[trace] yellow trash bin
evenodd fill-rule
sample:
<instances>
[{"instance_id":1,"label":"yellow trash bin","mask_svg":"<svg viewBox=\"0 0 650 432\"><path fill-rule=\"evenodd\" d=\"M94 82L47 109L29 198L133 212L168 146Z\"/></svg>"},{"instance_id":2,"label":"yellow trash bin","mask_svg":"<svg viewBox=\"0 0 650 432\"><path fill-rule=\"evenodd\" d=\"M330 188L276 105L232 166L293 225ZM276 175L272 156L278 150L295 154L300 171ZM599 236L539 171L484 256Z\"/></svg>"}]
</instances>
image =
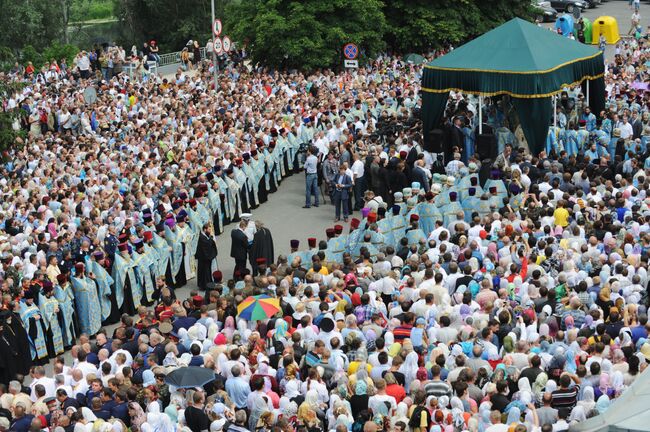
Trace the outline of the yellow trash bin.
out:
<instances>
[{"instance_id":1,"label":"yellow trash bin","mask_svg":"<svg viewBox=\"0 0 650 432\"><path fill-rule=\"evenodd\" d=\"M620 40L620 36L616 19L610 16L602 16L592 21L592 44L598 44L600 36L602 33L605 37L607 44L616 44Z\"/></svg>"}]
</instances>

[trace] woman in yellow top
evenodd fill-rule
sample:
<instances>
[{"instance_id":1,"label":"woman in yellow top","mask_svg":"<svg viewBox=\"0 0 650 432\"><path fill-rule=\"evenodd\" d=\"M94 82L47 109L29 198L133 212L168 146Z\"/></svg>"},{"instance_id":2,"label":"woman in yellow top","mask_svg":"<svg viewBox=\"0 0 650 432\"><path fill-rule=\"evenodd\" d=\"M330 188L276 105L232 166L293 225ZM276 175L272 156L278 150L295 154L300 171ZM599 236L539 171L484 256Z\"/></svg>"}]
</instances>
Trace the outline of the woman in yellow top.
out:
<instances>
[{"instance_id":1,"label":"woman in yellow top","mask_svg":"<svg viewBox=\"0 0 650 432\"><path fill-rule=\"evenodd\" d=\"M554 218L554 222L556 226L560 226L564 228L569 225L569 217L570 215L568 211L565 207L566 206L565 201L561 200L557 202L557 207L553 214Z\"/></svg>"}]
</instances>

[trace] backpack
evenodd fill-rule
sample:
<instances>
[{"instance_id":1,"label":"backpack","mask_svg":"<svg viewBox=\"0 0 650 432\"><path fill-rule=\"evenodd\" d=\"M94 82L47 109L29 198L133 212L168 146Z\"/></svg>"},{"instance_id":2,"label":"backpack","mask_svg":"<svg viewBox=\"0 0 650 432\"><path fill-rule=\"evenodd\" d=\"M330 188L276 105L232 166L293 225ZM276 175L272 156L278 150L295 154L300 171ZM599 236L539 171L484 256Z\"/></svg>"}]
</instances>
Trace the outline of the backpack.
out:
<instances>
[{"instance_id":1,"label":"backpack","mask_svg":"<svg viewBox=\"0 0 650 432\"><path fill-rule=\"evenodd\" d=\"M427 430L430 428L428 426L431 422L430 414L427 409L423 406L418 405L415 408L409 420L408 425L412 428L420 428L420 424L421 416L422 412L425 412L427 417L427 426L425 430Z\"/></svg>"}]
</instances>

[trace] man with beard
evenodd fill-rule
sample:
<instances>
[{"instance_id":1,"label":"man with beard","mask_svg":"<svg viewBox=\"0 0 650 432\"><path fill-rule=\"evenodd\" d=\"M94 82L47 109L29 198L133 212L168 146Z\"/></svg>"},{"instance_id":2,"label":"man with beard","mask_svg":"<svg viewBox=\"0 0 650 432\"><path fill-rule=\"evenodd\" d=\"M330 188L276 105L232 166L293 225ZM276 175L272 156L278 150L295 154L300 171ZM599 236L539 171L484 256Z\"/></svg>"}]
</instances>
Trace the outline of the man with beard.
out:
<instances>
[{"instance_id":1,"label":"man with beard","mask_svg":"<svg viewBox=\"0 0 650 432\"><path fill-rule=\"evenodd\" d=\"M258 269L257 260L260 258L264 258L268 264L274 263L274 250L272 234L269 229L265 227L261 221L255 221L256 229L256 233L254 234L253 241L249 254L249 260L253 269L253 274L255 277L258 273Z\"/></svg>"}]
</instances>

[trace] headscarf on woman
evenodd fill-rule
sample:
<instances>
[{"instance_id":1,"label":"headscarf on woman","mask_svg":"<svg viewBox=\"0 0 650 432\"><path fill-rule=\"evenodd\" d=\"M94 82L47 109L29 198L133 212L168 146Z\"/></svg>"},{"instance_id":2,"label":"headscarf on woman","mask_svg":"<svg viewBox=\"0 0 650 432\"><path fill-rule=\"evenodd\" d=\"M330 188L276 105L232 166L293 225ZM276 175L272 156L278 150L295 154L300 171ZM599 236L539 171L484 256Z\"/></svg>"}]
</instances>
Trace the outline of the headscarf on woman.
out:
<instances>
[{"instance_id":1,"label":"headscarf on woman","mask_svg":"<svg viewBox=\"0 0 650 432\"><path fill-rule=\"evenodd\" d=\"M490 417L491 411L491 406L490 402L483 402L479 407L479 419L478 432L485 432L487 428L492 425Z\"/></svg>"},{"instance_id":2,"label":"headscarf on woman","mask_svg":"<svg viewBox=\"0 0 650 432\"><path fill-rule=\"evenodd\" d=\"M599 382L599 386L598 388L603 395L607 395L610 390L610 379L608 374L603 372L600 376Z\"/></svg>"},{"instance_id":3,"label":"headscarf on woman","mask_svg":"<svg viewBox=\"0 0 650 432\"><path fill-rule=\"evenodd\" d=\"M602 414L609 408L610 404L610 400L608 396L607 395L603 395L598 398L598 400L596 404L596 409L599 414Z\"/></svg>"},{"instance_id":4,"label":"headscarf on woman","mask_svg":"<svg viewBox=\"0 0 650 432\"><path fill-rule=\"evenodd\" d=\"M228 341L228 342L232 342L232 339L235 332L236 331L235 322L234 318L232 316L228 316L225 320L224 325L222 332L226 337Z\"/></svg>"},{"instance_id":5,"label":"headscarf on woman","mask_svg":"<svg viewBox=\"0 0 650 432\"><path fill-rule=\"evenodd\" d=\"M132 430L140 430L141 426L146 422L147 418L141 406L136 402L129 402L129 410L135 411L133 415L131 415L131 424Z\"/></svg>"},{"instance_id":6,"label":"headscarf on woman","mask_svg":"<svg viewBox=\"0 0 650 432\"><path fill-rule=\"evenodd\" d=\"M400 402L397 406L397 408L393 417L392 418L391 423L393 426L396 422L401 421L405 423L406 424L408 424L409 420L408 415L408 405L404 402Z\"/></svg>"},{"instance_id":7,"label":"headscarf on woman","mask_svg":"<svg viewBox=\"0 0 650 432\"><path fill-rule=\"evenodd\" d=\"M275 323L275 330L273 334L273 339L276 340L284 339L287 337L288 333L288 323L282 319L278 319Z\"/></svg>"},{"instance_id":8,"label":"headscarf on woman","mask_svg":"<svg viewBox=\"0 0 650 432\"><path fill-rule=\"evenodd\" d=\"M586 386L583 390L583 394L581 400L576 403L585 409L585 412L590 412L594 408L596 403L595 401L594 390L592 386Z\"/></svg>"},{"instance_id":9,"label":"headscarf on woman","mask_svg":"<svg viewBox=\"0 0 650 432\"><path fill-rule=\"evenodd\" d=\"M507 425L518 424L521 422L521 412L519 408L517 407L512 407L509 411L508 413L507 420L505 424Z\"/></svg>"},{"instance_id":10,"label":"headscarf on woman","mask_svg":"<svg viewBox=\"0 0 650 432\"><path fill-rule=\"evenodd\" d=\"M557 390L558 386L556 381L552 380L549 379L546 384L546 387L545 392L547 392L551 393L556 390Z\"/></svg>"},{"instance_id":11,"label":"headscarf on woman","mask_svg":"<svg viewBox=\"0 0 650 432\"><path fill-rule=\"evenodd\" d=\"M568 349L566 353L566 371L567 371L572 374L576 373L577 369L577 365L575 359L575 353L572 349Z\"/></svg>"},{"instance_id":12,"label":"headscarf on woman","mask_svg":"<svg viewBox=\"0 0 650 432\"><path fill-rule=\"evenodd\" d=\"M614 390L617 395L621 393L624 389L624 377L621 371L616 371L611 375L610 380L610 385Z\"/></svg>"},{"instance_id":13,"label":"headscarf on woman","mask_svg":"<svg viewBox=\"0 0 650 432\"><path fill-rule=\"evenodd\" d=\"M267 400L264 398L269 396L263 396L259 394L251 394L252 398L251 405L252 405L248 420L249 430L255 430L257 426L258 421L264 412L269 411L269 406Z\"/></svg>"},{"instance_id":14,"label":"headscarf on woman","mask_svg":"<svg viewBox=\"0 0 650 432\"><path fill-rule=\"evenodd\" d=\"M548 377L546 373L542 371L537 377L535 381L532 386L533 394L536 402L541 402L543 394L548 381Z\"/></svg>"},{"instance_id":15,"label":"headscarf on woman","mask_svg":"<svg viewBox=\"0 0 650 432\"><path fill-rule=\"evenodd\" d=\"M576 405L571 412L571 413L568 419L568 423L571 425L577 424L586 420L587 419L586 414L584 407L580 406L581 405Z\"/></svg>"},{"instance_id":16,"label":"headscarf on woman","mask_svg":"<svg viewBox=\"0 0 650 432\"><path fill-rule=\"evenodd\" d=\"M400 366L399 371L400 373L404 374L405 380L405 390L408 394L411 384L416 378L418 367L418 354L415 352L410 352L406 357L404 363Z\"/></svg>"}]
</instances>

